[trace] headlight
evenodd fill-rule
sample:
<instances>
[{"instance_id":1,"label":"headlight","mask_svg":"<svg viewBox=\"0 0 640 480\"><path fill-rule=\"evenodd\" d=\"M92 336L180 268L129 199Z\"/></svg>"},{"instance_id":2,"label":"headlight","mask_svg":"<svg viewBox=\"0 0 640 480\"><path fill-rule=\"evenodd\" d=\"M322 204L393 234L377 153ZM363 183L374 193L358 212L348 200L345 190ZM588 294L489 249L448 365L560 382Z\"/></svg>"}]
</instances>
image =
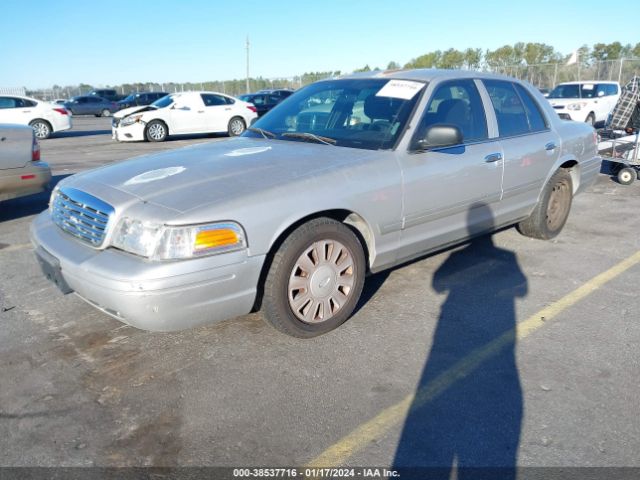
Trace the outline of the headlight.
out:
<instances>
[{"instance_id":1,"label":"headlight","mask_svg":"<svg viewBox=\"0 0 640 480\"><path fill-rule=\"evenodd\" d=\"M222 222L204 225L182 226L166 226L124 218L119 222L111 243L115 247L154 260L166 260L185 259L216 254L244 249L247 245L244 231L239 224L232 222Z\"/></svg>"},{"instance_id":2,"label":"headlight","mask_svg":"<svg viewBox=\"0 0 640 480\"><path fill-rule=\"evenodd\" d=\"M587 103L585 102L578 102L576 103L568 104L567 109L573 111L577 111L581 109L582 108L586 107Z\"/></svg>"},{"instance_id":3,"label":"headlight","mask_svg":"<svg viewBox=\"0 0 640 480\"><path fill-rule=\"evenodd\" d=\"M121 120L120 125L123 126L127 126L131 125L140 121L142 117L142 115L131 115L133 116L128 116Z\"/></svg>"},{"instance_id":4,"label":"headlight","mask_svg":"<svg viewBox=\"0 0 640 480\"><path fill-rule=\"evenodd\" d=\"M54 187L50 196L49 203L49 212L52 213L53 209L53 205L59 191L59 184Z\"/></svg>"}]
</instances>

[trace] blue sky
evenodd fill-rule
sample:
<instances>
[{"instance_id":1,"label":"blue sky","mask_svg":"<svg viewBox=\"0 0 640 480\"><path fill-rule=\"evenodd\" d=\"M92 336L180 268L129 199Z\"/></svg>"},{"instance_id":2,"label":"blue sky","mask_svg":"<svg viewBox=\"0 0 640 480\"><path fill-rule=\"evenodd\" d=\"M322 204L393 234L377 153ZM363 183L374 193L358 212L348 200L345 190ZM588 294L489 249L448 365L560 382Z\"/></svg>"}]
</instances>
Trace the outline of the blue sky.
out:
<instances>
[{"instance_id":1,"label":"blue sky","mask_svg":"<svg viewBox=\"0 0 640 480\"><path fill-rule=\"evenodd\" d=\"M81 82L98 86L128 82L196 82L245 78L245 37L250 37L251 75L268 78L293 76L309 71L340 70L347 73L366 64L383 68L392 60L402 64L422 54L435 50L475 48L492 49L519 41L547 43L566 55L584 44L619 42L635 44L639 39L633 28L618 28L622 13L621 8L607 8L597 1L525 0L446 1L358 0L279 1L121 0L94 1L58 0L2 0L0 36L0 87L42 88L54 85L74 85Z\"/></svg>"}]
</instances>

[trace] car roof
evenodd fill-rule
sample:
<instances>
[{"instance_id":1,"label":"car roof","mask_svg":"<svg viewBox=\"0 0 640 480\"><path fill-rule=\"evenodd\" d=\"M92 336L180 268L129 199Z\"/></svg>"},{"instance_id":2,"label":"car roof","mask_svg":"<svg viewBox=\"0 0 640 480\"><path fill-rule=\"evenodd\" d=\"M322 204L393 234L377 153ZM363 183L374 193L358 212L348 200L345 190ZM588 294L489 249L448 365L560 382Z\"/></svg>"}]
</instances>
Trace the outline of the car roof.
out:
<instances>
[{"instance_id":1,"label":"car roof","mask_svg":"<svg viewBox=\"0 0 640 480\"><path fill-rule=\"evenodd\" d=\"M617 86L618 82L616 81L611 81L589 80L582 80L580 81L576 81L564 82L557 84L560 85L569 85L588 84L616 84Z\"/></svg>"},{"instance_id":2,"label":"car roof","mask_svg":"<svg viewBox=\"0 0 640 480\"><path fill-rule=\"evenodd\" d=\"M471 70L453 69L414 69L412 70L392 70L364 72L349 74L339 77L341 79L360 79L371 78L408 80L430 82L436 80L456 79L465 78L481 78L513 81L515 78L502 75Z\"/></svg>"}]
</instances>

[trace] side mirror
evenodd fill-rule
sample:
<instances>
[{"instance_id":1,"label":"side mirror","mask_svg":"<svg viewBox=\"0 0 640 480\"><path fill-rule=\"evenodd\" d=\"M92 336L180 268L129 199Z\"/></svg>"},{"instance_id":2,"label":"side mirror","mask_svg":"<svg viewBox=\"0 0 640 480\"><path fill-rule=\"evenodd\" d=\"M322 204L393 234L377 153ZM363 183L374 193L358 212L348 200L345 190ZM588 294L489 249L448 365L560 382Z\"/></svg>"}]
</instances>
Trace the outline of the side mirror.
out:
<instances>
[{"instance_id":1,"label":"side mirror","mask_svg":"<svg viewBox=\"0 0 640 480\"><path fill-rule=\"evenodd\" d=\"M461 131L458 127L454 125L437 124L428 127L422 136L415 141L414 146L416 150L426 150L447 147L462 144L463 140L463 136Z\"/></svg>"}]
</instances>

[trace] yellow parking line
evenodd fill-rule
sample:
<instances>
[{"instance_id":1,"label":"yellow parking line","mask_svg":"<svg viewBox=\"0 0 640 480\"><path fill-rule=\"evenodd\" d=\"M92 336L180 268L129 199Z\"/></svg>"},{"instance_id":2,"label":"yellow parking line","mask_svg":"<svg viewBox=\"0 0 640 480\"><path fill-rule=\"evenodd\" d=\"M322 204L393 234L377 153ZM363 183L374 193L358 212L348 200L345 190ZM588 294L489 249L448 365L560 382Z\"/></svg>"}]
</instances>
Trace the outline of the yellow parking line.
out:
<instances>
[{"instance_id":1,"label":"yellow parking line","mask_svg":"<svg viewBox=\"0 0 640 480\"><path fill-rule=\"evenodd\" d=\"M484 346L473 351L413 394L409 395L399 402L387 408L371 419L357 428L309 462L308 467L337 467L343 465L353 455L364 448L372 441L381 437L394 426L405 419L410 408L420 408L431 401L458 381L466 377L481 365L484 361L493 356L516 339L522 340L558 315L633 266L640 263L640 250L608 270L598 275L562 298L528 318Z\"/></svg>"}]
</instances>

